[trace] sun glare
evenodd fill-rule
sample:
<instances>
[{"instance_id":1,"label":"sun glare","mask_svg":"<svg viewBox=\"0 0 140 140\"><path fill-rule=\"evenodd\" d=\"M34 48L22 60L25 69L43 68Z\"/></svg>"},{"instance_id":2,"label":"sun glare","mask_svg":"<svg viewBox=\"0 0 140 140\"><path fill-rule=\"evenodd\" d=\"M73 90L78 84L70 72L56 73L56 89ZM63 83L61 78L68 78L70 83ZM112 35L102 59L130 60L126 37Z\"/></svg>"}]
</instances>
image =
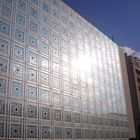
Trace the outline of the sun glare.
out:
<instances>
[{"instance_id":1,"label":"sun glare","mask_svg":"<svg viewBox=\"0 0 140 140\"><path fill-rule=\"evenodd\" d=\"M81 57L80 55L78 59L73 59L72 62L72 68L77 71L81 73L91 72L92 65L90 57L88 56L81 55Z\"/></svg>"}]
</instances>

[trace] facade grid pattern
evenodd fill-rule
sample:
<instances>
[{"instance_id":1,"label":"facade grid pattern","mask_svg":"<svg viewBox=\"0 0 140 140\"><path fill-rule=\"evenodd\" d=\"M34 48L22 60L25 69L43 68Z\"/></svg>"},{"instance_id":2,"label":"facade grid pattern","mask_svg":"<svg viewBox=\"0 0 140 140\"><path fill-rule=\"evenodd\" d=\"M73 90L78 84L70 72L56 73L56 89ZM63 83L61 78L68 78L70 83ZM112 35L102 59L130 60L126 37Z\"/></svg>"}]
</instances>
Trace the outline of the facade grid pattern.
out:
<instances>
[{"instance_id":1,"label":"facade grid pattern","mask_svg":"<svg viewBox=\"0 0 140 140\"><path fill-rule=\"evenodd\" d=\"M127 140L129 136L128 135L127 116L123 85L120 64L118 46L92 25L85 20L68 6L60 0L1 0L0 3L0 84L0 139L4 140L25 139L70 139L104 139ZM90 64L87 65L83 58L90 60ZM76 60L83 60L82 65L79 66L80 61Z\"/></svg>"}]
</instances>

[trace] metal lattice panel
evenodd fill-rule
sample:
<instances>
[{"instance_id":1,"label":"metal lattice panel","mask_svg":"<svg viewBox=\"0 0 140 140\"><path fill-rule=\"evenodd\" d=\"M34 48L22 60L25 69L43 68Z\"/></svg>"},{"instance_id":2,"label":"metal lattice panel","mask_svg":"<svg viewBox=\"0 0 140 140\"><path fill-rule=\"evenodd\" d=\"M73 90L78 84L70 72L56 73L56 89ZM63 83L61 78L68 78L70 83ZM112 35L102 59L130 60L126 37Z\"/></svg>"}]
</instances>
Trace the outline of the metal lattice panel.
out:
<instances>
[{"instance_id":1,"label":"metal lattice panel","mask_svg":"<svg viewBox=\"0 0 140 140\"><path fill-rule=\"evenodd\" d=\"M118 46L85 20L62 1L60 0L1 0L0 5L0 139L6 140L9 139L35 139L33 140L42 139L95 139L116 139L128 140L128 127L127 116L120 65Z\"/></svg>"}]
</instances>

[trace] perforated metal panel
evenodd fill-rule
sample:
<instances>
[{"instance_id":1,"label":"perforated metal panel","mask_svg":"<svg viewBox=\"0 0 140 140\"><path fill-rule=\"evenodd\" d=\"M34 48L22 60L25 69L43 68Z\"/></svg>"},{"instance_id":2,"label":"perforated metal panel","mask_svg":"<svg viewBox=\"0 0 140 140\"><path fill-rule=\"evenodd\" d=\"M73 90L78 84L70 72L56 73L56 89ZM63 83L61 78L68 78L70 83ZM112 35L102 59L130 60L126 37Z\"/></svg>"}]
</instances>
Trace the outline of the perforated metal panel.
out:
<instances>
[{"instance_id":1,"label":"perforated metal panel","mask_svg":"<svg viewBox=\"0 0 140 140\"><path fill-rule=\"evenodd\" d=\"M22 136L22 125L20 124L11 124L11 133L10 137L13 138L21 138Z\"/></svg>"},{"instance_id":2,"label":"perforated metal panel","mask_svg":"<svg viewBox=\"0 0 140 140\"><path fill-rule=\"evenodd\" d=\"M127 115L123 89L123 85L119 59L118 46L85 20L68 6L61 0L1 0L0 5L0 139L5 140L17 140L30 139L34 140L43 139L105 139L128 140L128 128ZM92 67L89 66L90 60ZM89 58L87 62L85 62L87 58Z\"/></svg>"},{"instance_id":3,"label":"perforated metal panel","mask_svg":"<svg viewBox=\"0 0 140 140\"><path fill-rule=\"evenodd\" d=\"M10 33L10 25L4 21L0 20L0 32L5 35L8 35L9 37Z\"/></svg>"},{"instance_id":4,"label":"perforated metal panel","mask_svg":"<svg viewBox=\"0 0 140 140\"><path fill-rule=\"evenodd\" d=\"M22 114L22 104L20 103L12 102L11 105L11 115L14 116L20 116L21 118Z\"/></svg>"},{"instance_id":5,"label":"perforated metal panel","mask_svg":"<svg viewBox=\"0 0 140 140\"><path fill-rule=\"evenodd\" d=\"M42 119L50 120L50 109L46 107L42 107L41 109L42 113L41 111Z\"/></svg>"},{"instance_id":6,"label":"perforated metal panel","mask_svg":"<svg viewBox=\"0 0 140 140\"><path fill-rule=\"evenodd\" d=\"M49 138L51 137L51 133L50 126L43 126L41 127L42 131L42 138L50 139Z\"/></svg>"},{"instance_id":7,"label":"perforated metal panel","mask_svg":"<svg viewBox=\"0 0 140 140\"><path fill-rule=\"evenodd\" d=\"M10 48L9 43L9 42L4 39L0 38L0 53L6 53L6 55L9 51L9 46Z\"/></svg>"},{"instance_id":8,"label":"perforated metal panel","mask_svg":"<svg viewBox=\"0 0 140 140\"><path fill-rule=\"evenodd\" d=\"M33 125L27 125L27 138L37 138L37 126Z\"/></svg>"}]
</instances>

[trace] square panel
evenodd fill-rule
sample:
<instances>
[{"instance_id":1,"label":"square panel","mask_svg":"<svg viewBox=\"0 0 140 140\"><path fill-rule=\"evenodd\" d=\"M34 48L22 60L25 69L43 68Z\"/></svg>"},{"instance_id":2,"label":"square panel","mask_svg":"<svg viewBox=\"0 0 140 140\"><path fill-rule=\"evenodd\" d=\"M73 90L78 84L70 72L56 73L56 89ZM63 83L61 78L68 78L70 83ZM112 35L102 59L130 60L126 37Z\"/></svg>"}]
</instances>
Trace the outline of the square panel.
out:
<instances>
[{"instance_id":1,"label":"square panel","mask_svg":"<svg viewBox=\"0 0 140 140\"><path fill-rule=\"evenodd\" d=\"M43 57L41 57L41 68L45 68L43 69L48 70L49 68L49 60L47 58Z\"/></svg>"},{"instance_id":2,"label":"square panel","mask_svg":"<svg viewBox=\"0 0 140 140\"><path fill-rule=\"evenodd\" d=\"M21 138L22 136L22 125L20 124L11 124L11 132L10 137L13 138Z\"/></svg>"},{"instance_id":3,"label":"square panel","mask_svg":"<svg viewBox=\"0 0 140 140\"><path fill-rule=\"evenodd\" d=\"M63 111L63 120L66 122L71 122L72 120L71 112L69 111Z\"/></svg>"},{"instance_id":4,"label":"square panel","mask_svg":"<svg viewBox=\"0 0 140 140\"><path fill-rule=\"evenodd\" d=\"M48 86L49 84L49 75L46 73L41 72L40 77L41 85L43 85Z\"/></svg>"},{"instance_id":5,"label":"square panel","mask_svg":"<svg viewBox=\"0 0 140 140\"><path fill-rule=\"evenodd\" d=\"M12 89L12 96L17 97L21 97L23 94L23 83L22 83L18 81L12 81L12 85L11 83Z\"/></svg>"},{"instance_id":6,"label":"square panel","mask_svg":"<svg viewBox=\"0 0 140 140\"><path fill-rule=\"evenodd\" d=\"M49 139L50 139L51 135L51 130L50 126L43 126L41 127L42 133L42 138Z\"/></svg>"},{"instance_id":7,"label":"square panel","mask_svg":"<svg viewBox=\"0 0 140 140\"><path fill-rule=\"evenodd\" d=\"M35 125L27 125L27 138L37 138L37 126Z\"/></svg>"},{"instance_id":8,"label":"square panel","mask_svg":"<svg viewBox=\"0 0 140 140\"><path fill-rule=\"evenodd\" d=\"M72 83L72 90L74 93L78 93L79 91L79 89L78 84Z\"/></svg>"},{"instance_id":9,"label":"square panel","mask_svg":"<svg viewBox=\"0 0 140 140\"><path fill-rule=\"evenodd\" d=\"M11 72L13 76L15 76L21 78L22 78L23 74L23 66L19 64L14 64L13 62L12 67L12 72Z\"/></svg>"},{"instance_id":10,"label":"square panel","mask_svg":"<svg viewBox=\"0 0 140 140\"><path fill-rule=\"evenodd\" d=\"M4 137L5 130L4 125L4 123L2 122L0 122L0 138Z\"/></svg>"},{"instance_id":11,"label":"square panel","mask_svg":"<svg viewBox=\"0 0 140 140\"><path fill-rule=\"evenodd\" d=\"M57 45L58 47L59 43L59 36L53 33L52 34L51 39L53 44Z\"/></svg>"},{"instance_id":12,"label":"square panel","mask_svg":"<svg viewBox=\"0 0 140 140\"><path fill-rule=\"evenodd\" d=\"M43 54L47 55L49 54L49 44L42 41L40 47L40 48L41 53L45 53Z\"/></svg>"},{"instance_id":13,"label":"square panel","mask_svg":"<svg viewBox=\"0 0 140 140\"><path fill-rule=\"evenodd\" d=\"M34 18L38 19L38 11L35 9L31 7L30 8L30 16Z\"/></svg>"},{"instance_id":14,"label":"square panel","mask_svg":"<svg viewBox=\"0 0 140 140\"><path fill-rule=\"evenodd\" d=\"M33 65L37 65L38 61L38 57L37 53L35 53L29 50L27 55L27 59L28 61L26 62L33 64Z\"/></svg>"},{"instance_id":15,"label":"square panel","mask_svg":"<svg viewBox=\"0 0 140 140\"><path fill-rule=\"evenodd\" d=\"M75 138L77 139L81 139L82 136L81 129L75 129Z\"/></svg>"},{"instance_id":16,"label":"square panel","mask_svg":"<svg viewBox=\"0 0 140 140\"><path fill-rule=\"evenodd\" d=\"M40 89L39 97L40 95L40 99L42 103L47 103L47 105L50 101L50 94L48 90L46 90L42 89L41 91Z\"/></svg>"},{"instance_id":17,"label":"square panel","mask_svg":"<svg viewBox=\"0 0 140 140\"><path fill-rule=\"evenodd\" d=\"M42 107L41 109L41 113L42 117L41 118L43 119L50 120L50 109L46 107Z\"/></svg>"},{"instance_id":18,"label":"square panel","mask_svg":"<svg viewBox=\"0 0 140 140\"><path fill-rule=\"evenodd\" d=\"M41 25L42 23L44 27L44 25L48 27L50 25L50 21L48 16L44 14L41 14Z\"/></svg>"},{"instance_id":19,"label":"square panel","mask_svg":"<svg viewBox=\"0 0 140 140\"><path fill-rule=\"evenodd\" d=\"M8 54L10 47L9 42L7 40L0 38L0 53L3 53Z\"/></svg>"},{"instance_id":20,"label":"square panel","mask_svg":"<svg viewBox=\"0 0 140 140\"><path fill-rule=\"evenodd\" d=\"M12 15L11 9L4 5L2 5L1 14L6 17L6 18L11 19L11 15Z\"/></svg>"},{"instance_id":21,"label":"square panel","mask_svg":"<svg viewBox=\"0 0 140 140\"><path fill-rule=\"evenodd\" d=\"M52 66L53 72L58 73L60 72L59 64L54 62L53 61Z\"/></svg>"},{"instance_id":22,"label":"square panel","mask_svg":"<svg viewBox=\"0 0 140 140\"><path fill-rule=\"evenodd\" d=\"M80 123L81 121L80 113L73 113L73 118L75 123Z\"/></svg>"},{"instance_id":23,"label":"square panel","mask_svg":"<svg viewBox=\"0 0 140 140\"><path fill-rule=\"evenodd\" d=\"M88 110L88 101L84 100L82 102L82 110L86 112L88 112L89 108Z\"/></svg>"},{"instance_id":24,"label":"square panel","mask_svg":"<svg viewBox=\"0 0 140 140\"><path fill-rule=\"evenodd\" d=\"M60 54L58 49L54 48L52 48L52 56L56 58L59 58Z\"/></svg>"},{"instance_id":25,"label":"square panel","mask_svg":"<svg viewBox=\"0 0 140 140\"><path fill-rule=\"evenodd\" d=\"M75 98L74 96L73 101L73 108L76 110L80 110L81 106L81 103L79 98Z\"/></svg>"},{"instance_id":26,"label":"square panel","mask_svg":"<svg viewBox=\"0 0 140 140\"><path fill-rule=\"evenodd\" d=\"M51 14L53 18L58 19L59 18L59 14L57 10L53 9L51 9Z\"/></svg>"},{"instance_id":27,"label":"square panel","mask_svg":"<svg viewBox=\"0 0 140 140\"><path fill-rule=\"evenodd\" d=\"M54 77L52 78L53 82L52 80L52 86L55 88L59 88L60 86L60 79L56 77Z\"/></svg>"},{"instance_id":28,"label":"square panel","mask_svg":"<svg viewBox=\"0 0 140 140\"><path fill-rule=\"evenodd\" d=\"M37 87L32 86L28 85L27 88L27 99L29 100L36 101L37 99Z\"/></svg>"},{"instance_id":29,"label":"square panel","mask_svg":"<svg viewBox=\"0 0 140 140\"><path fill-rule=\"evenodd\" d=\"M69 76L69 69L67 67L63 66L63 75L65 76Z\"/></svg>"},{"instance_id":30,"label":"square panel","mask_svg":"<svg viewBox=\"0 0 140 140\"><path fill-rule=\"evenodd\" d=\"M30 21L29 25L30 29L33 33L38 33L38 26L35 22L31 21Z\"/></svg>"},{"instance_id":31,"label":"square panel","mask_svg":"<svg viewBox=\"0 0 140 140\"><path fill-rule=\"evenodd\" d=\"M0 32L4 34L9 36L10 34L10 25L5 22L0 20Z\"/></svg>"},{"instance_id":32,"label":"square panel","mask_svg":"<svg viewBox=\"0 0 140 140\"><path fill-rule=\"evenodd\" d=\"M64 47L62 48L67 50L68 48L68 42L62 38L61 39L61 46Z\"/></svg>"},{"instance_id":33,"label":"square panel","mask_svg":"<svg viewBox=\"0 0 140 140\"><path fill-rule=\"evenodd\" d=\"M52 95L52 104L55 105L60 106L61 104L61 97L60 93L55 93L55 91Z\"/></svg>"},{"instance_id":34,"label":"square panel","mask_svg":"<svg viewBox=\"0 0 140 140\"><path fill-rule=\"evenodd\" d=\"M31 35L29 35L28 38L28 42L29 46L30 46L35 49L37 49L37 38Z\"/></svg>"},{"instance_id":35,"label":"square panel","mask_svg":"<svg viewBox=\"0 0 140 140\"><path fill-rule=\"evenodd\" d=\"M25 12L26 10L26 3L22 0L18 0L17 7L17 9L21 11L21 12Z\"/></svg>"},{"instance_id":36,"label":"square panel","mask_svg":"<svg viewBox=\"0 0 140 140\"><path fill-rule=\"evenodd\" d=\"M15 32L15 39L20 42L23 43L24 43L25 39L25 34L22 30L18 29L16 29Z\"/></svg>"},{"instance_id":37,"label":"square panel","mask_svg":"<svg viewBox=\"0 0 140 140\"><path fill-rule=\"evenodd\" d=\"M7 93L7 85L8 87L6 79L0 78L0 93L5 94Z\"/></svg>"},{"instance_id":38,"label":"square panel","mask_svg":"<svg viewBox=\"0 0 140 140\"><path fill-rule=\"evenodd\" d=\"M59 109L53 109L53 117L54 121L61 121L61 110Z\"/></svg>"},{"instance_id":39,"label":"square panel","mask_svg":"<svg viewBox=\"0 0 140 140\"><path fill-rule=\"evenodd\" d=\"M25 17L18 13L16 15L16 23L21 26L24 27L25 27L25 21L26 23Z\"/></svg>"},{"instance_id":40,"label":"square panel","mask_svg":"<svg viewBox=\"0 0 140 140\"><path fill-rule=\"evenodd\" d=\"M17 116L22 117L22 109L23 107L21 103L13 102L11 104L11 115L13 116Z\"/></svg>"},{"instance_id":41,"label":"square panel","mask_svg":"<svg viewBox=\"0 0 140 140\"><path fill-rule=\"evenodd\" d=\"M53 20L52 19L51 26L51 27L54 31L59 32L59 23Z\"/></svg>"},{"instance_id":42,"label":"square panel","mask_svg":"<svg viewBox=\"0 0 140 140\"><path fill-rule=\"evenodd\" d=\"M62 128L60 127L54 127L54 138L57 139L61 139L62 137Z\"/></svg>"},{"instance_id":43,"label":"square panel","mask_svg":"<svg viewBox=\"0 0 140 140\"><path fill-rule=\"evenodd\" d=\"M28 105L27 108L27 117L32 118L37 118L37 106L33 105Z\"/></svg>"},{"instance_id":44,"label":"square panel","mask_svg":"<svg viewBox=\"0 0 140 140\"><path fill-rule=\"evenodd\" d=\"M67 81L63 81L63 88L65 91L69 91L70 89L69 82Z\"/></svg>"},{"instance_id":45,"label":"square panel","mask_svg":"<svg viewBox=\"0 0 140 140\"><path fill-rule=\"evenodd\" d=\"M27 68L27 80L34 82L37 82L37 70L31 68Z\"/></svg>"},{"instance_id":46,"label":"square panel","mask_svg":"<svg viewBox=\"0 0 140 140\"><path fill-rule=\"evenodd\" d=\"M24 48L21 47L17 45L14 45L13 48L13 57L17 59L18 60L19 60L23 61L24 59L24 55L25 53Z\"/></svg>"},{"instance_id":47,"label":"square panel","mask_svg":"<svg viewBox=\"0 0 140 140\"><path fill-rule=\"evenodd\" d=\"M6 105L4 100L0 99L0 114L5 114Z\"/></svg>"},{"instance_id":48,"label":"square panel","mask_svg":"<svg viewBox=\"0 0 140 140\"><path fill-rule=\"evenodd\" d=\"M1 58L0 59L0 72L4 74L6 74L7 73L8 63L7 59Z\"/></svg>"},{"instance_id":49,"label":"square panel","mask_svg":"<svg viewBox=\"0 0 140 140\"><path fill-rule=\"evenodd\" d=\"M45 28L41 28L41 37L47 40L49 39L49 31Z\"/></svg>"},{"instance_id":50,"label":"square panel","mask_svg":"<svg viewBox=\"0 0 140 140\"><path fill-rule=\"evenodd\" d=\"M64 108L70 108L71 106L71 97L69 96L64 95L63 100L63 104Z\"/></svg>"},{"instance_id":51,"label":"square panel","mask_svg":"<svg viewBox=\"0 0 140 140\"><path fill-rule=\"evenodd\" d=\"M65 128L65 136L63 136L67 139L72 139L72 135L73 137L72 132L72 128Z\"/></svg>"}]
</instances>

